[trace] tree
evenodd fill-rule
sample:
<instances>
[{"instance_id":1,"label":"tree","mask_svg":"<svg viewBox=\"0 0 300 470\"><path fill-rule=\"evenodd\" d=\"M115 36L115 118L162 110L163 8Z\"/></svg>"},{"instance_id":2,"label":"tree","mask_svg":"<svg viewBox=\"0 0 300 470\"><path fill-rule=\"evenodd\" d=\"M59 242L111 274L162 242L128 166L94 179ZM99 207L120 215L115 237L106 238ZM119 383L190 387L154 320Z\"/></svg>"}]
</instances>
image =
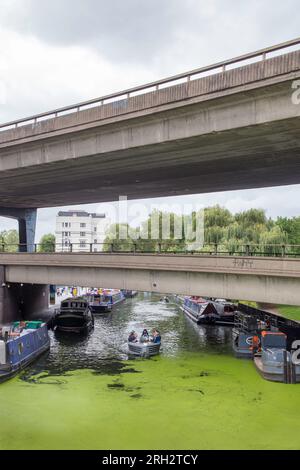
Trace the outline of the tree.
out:
<instances>
[{"instance_id":1,"label":"tree","mask_svg":"<svg viewBox=\"0 0 300 470\"><path fill-rule=\"evenodd\" d=\"M241 225L250 227L256 225L266 225L268 221L264 210L260 209L249 209L251 210L244 211L239 213L235 215L235 220Z\"/></svg>"},{"instance_id":2,"label":"tree","mask_svg":"<svg viewBox=\"0 0 300 470\"><path fill-rule=\"evenodd\" d=\"M216 226L221 227L228 227L233 221L233 217L229 210L217 205L214 206L210 207L204 209L204 224L205 228Z\"/></svg>"},{"instance_id":3,"label":"tree","mask_svg":"<svg viewBox=\"0 0 300 470\"><path fill-rule=\"evenodd\" d=\"M260 242L261 248L264 253L271 255L282 254L282 247L286 244L288 239L287 235L283 232L279 226L274 226L270 231L266 231L261 234L260 238Z\"/></svg>"},{"instance_id":4,"label":"tree","mask_svg":"<svg viewBox=\"0 0 300 470\"><path fill-rule=\"evenodd\" d=\"M279 217L276 222L276 224L280 227L282 231L286 233L288 237L288 243L291 244L296 245L300 245L300 217L287 218Z\"/></svg>"},{"instance_id":5,"label":"tree","mask_svg":"<svg viewBox=\"0 0 300 470\"><path fill-rule=\"evenodd\" d=\"M45 234L41 239L39 243L39 247L38 250L39 252L48 253L53 252L55 251L55 247L56 241L55 235L54 235L50 233L49 234Z\"/></svg>"},{"instance_id":6,"label":"tree","mask_svg":"<svg viewBox=\"0 0 300 470\"><path fill-rule=\"evenodd\" d=\"M8 231L4 231L0 232L0 249L3 250L3 247L5 252L17 252L18 250L19 240L19 236L17 230L6 230Z\"/></svg>"}]
</instances>

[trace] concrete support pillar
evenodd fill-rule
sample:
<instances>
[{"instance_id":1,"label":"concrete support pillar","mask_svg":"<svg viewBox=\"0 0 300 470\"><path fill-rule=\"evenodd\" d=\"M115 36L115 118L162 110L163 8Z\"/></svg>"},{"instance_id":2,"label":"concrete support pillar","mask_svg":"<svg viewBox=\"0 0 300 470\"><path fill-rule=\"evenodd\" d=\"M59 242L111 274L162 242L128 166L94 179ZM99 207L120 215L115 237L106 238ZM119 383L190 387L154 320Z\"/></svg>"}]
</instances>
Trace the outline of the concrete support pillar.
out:
<instances>
[{"instance_id":1,"label":"concrete support pillar","mask_svg":"<svg viewBox=\"0 0 300 470\"><path fill-rule=\"evenodd\" d=\"M19 224L19 236L20 252L35 252L35 233L36 227L37 209L27 209L5 208L0 208L0 216L2 216L17 219Z\"/></svg>"},{"instance_id":2,"label":"concrete support pillar","mask_svg":"<svg viewBox=\"0 0 300 470\"><path fill-rule=\"evenodd\" d=\"M37 209L31 209L29 210L24 210L24 216L18 219L19 225L19 235L20 251L23 252L31 252L31 253L35 251L35 235L36 225Z\"/></svg>"}]
</instances>

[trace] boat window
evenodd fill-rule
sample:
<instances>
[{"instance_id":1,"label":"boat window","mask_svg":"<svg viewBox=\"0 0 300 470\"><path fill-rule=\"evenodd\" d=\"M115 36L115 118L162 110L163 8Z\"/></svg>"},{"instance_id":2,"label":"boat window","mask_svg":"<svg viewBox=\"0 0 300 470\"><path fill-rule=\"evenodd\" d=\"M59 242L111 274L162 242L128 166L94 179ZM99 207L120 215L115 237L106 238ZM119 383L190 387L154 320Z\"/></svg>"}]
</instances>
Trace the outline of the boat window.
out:
<instances>
[{"instance_id":1,"label":"boat window","mask_svg":"<svg viewBox=\"0 0 300 470\"><path fill-rule=\"evenodd\" d=\"M20 344L19 342L18 349L19 355L21 355L24 349L24 346L22 342Z\"/></svg>"},{"instance_id":2,"label":"boat window","mask_svg":"<svg viewBox=\"0 0 300 470\"><path fill-rule=\"evenodd\" d=\"M265 337L264 335L262 342L262 346L265 348L281 348L285 349L286 347L286 337L282 335L266 335Z\"/></svg>"}]
</instances>

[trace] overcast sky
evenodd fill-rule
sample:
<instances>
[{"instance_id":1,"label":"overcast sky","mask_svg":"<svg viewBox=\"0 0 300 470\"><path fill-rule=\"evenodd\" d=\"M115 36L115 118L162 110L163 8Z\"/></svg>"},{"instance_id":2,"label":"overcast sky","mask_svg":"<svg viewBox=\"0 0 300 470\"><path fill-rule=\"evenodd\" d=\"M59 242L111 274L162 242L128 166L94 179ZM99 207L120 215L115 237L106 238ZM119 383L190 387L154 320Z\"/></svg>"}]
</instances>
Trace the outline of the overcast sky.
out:
<instances>
[{"instance_id":1,"label":"overcast sky","mask_svg":"<svg viewBox=\"0 0 300 470\"><path fill-rule=\"evenodd\" d=\"M150 0L61 0L0 0L0 123L9 120L95 97L198 67L294 38L299 35L298 1L294 0L254 0L250 2L238 0ZM298 204L300 190L298 186L229 192L176 199L182 204L187 200L205 205L219 203L234 211L238 211L252 207L265 208L269 216L288 215L299 215ZM37 238L44 232L54 231L56 208L39 210ZM16 226L15 222L0 218L0 230ZM102 207L96 204L86 208L101 211ZM156 201L148 201L148 208Z\"/></svg>"}]
</instances>

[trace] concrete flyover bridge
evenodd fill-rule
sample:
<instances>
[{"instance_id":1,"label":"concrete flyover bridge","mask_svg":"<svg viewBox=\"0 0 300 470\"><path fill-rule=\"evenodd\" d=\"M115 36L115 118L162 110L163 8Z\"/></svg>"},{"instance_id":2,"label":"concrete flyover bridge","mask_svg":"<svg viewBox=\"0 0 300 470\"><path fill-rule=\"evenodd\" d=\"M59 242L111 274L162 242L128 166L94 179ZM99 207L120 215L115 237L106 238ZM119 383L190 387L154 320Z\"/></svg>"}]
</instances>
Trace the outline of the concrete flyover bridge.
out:
<instances>
[{"instance_id":1,"label":"concrete flyover bridge","mask_svg":"<svg viewBox=\"0 0 300 470\"><path fill-rule=\"evenodd\" d=\"M2 298L9 289L7 285L73 285L116 288L163 293L169 293L189 295L200 295L236 299L245 299L268 303L300 305L300 260L295 258L252 257L197 255L153 254L136 254L84 253L80 254L68 253L41 254L18 253L14 254L0 253L0 264L3 268L0 292L0 306Z\"/></svg>"},{"instance_id":2,"label":"concrete flyover bridge","mask_svg":"<svg viewBox=\"0 0 300 470\"><path fill-rule=\"evenodd\" d=\"M17 218L23 223L20 243L32 242L35 208L117 200L120 195L127 195L131 199L291 184L300 183L300 105L295 99L300 76L300 38L291 41L185 73L85 102L0 125L0 214Z\"/></svg>"}]
</instances>

